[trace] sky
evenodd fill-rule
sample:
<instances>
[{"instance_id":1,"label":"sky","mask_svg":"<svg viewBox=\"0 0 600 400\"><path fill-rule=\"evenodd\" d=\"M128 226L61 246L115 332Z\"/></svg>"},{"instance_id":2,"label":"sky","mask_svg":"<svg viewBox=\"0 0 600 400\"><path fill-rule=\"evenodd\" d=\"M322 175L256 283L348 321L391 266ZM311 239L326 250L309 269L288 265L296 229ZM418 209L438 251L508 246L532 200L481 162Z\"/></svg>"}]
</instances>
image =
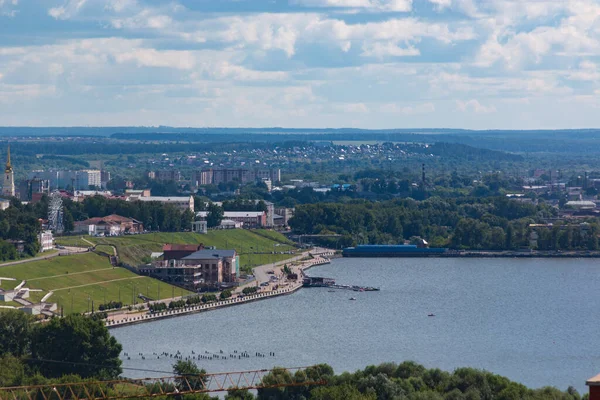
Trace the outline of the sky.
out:
<instances>
[{"instance_id":1,"label":"sky","mask_svg":"<svg viewBox=\"0 0 600 400\"><path fill-rule=\"evenodd\" d=\"M600 0L134 0L0 0L0 126L155 126L159 125L201 127L419 128L516 129L600 128Z\"/></svg>"}]
</instances>

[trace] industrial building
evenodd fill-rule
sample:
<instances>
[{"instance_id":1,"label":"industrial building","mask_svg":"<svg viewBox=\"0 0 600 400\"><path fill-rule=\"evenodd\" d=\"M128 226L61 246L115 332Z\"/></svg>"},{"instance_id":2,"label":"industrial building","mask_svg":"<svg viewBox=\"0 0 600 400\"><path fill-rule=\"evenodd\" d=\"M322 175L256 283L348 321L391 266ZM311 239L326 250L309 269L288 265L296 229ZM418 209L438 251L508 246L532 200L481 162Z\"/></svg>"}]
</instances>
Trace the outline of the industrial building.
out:
<instances>
[{"instance_id":1,"label":"industrial building","mask_svg":"<svg viewBox=\"0 0 600 400\"><path fill-rule=\"evenodd\" d=\"M225 211L223 217L224 220L228 220L243 223L243 228L256 228L269 226L267 224L267 213L263 211ZM197 217L203 220L207 219L208 211L201 211L196 213Z\"/></svg>"},{"instance_id":2,"label":"industrial building","mask_svg":"<svg viewBox=\"0 0 600 400\"><path fill-rule=\"evenodd\" d=\"M194 199L192 195L188 196L179 197L173 196L131 196L127 197L126 201L141 201L152 202L152 201L175 206L179 210L183 212L187 209L193 212L194 210Z\"/></svg>"}]
</instances>

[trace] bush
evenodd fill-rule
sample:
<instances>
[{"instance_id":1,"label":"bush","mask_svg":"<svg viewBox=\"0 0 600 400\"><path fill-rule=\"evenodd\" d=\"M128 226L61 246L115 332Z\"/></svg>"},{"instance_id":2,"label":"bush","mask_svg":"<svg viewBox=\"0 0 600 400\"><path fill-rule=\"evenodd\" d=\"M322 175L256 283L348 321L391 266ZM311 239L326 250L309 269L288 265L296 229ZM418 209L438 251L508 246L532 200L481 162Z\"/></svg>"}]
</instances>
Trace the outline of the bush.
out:
<instances>
[{"instance_id":1,"label":"bush","mask_svg":"<svg viewBox=\"0 0 600 400\"><path fill-rule=\"evenodd\" d=\"M225 290L220 293L220 299L223 300L230 298L232 295L232 294L231 290Z\"/></svg>"},{"instance_id":2,"label":"bush","mask_svg":"<svg viewBox=\"0 0 600 400\"><path fill-rule=\"evenodd\" d=\"M154 303L156 304L151 304L149 307L150 311L155 313L164 311L168 308L166 304L164 303Z\"/></svg>"},{"instance_id":3,"label":"bush","mask_svg":"<svg viewBox=\"0 0 600 400\"><path fill-rule=\"evenodd\" d=\"M258 287L254 286L250 287L247 287L242 290L242 293L245 295L256 293L258 291Z\"/></svg>"},{"instance_id":4,"label":"bush","mask_svg":"<svg viewBox=\"0 0 600 400\"><path fill-rule=\"evenodd\" d=\"M202 297L202 302L205 303L213 302L217 301L217 298L215 294L204 294Z\"/></svg>"},{"instance_id":5,"label":"bush","mask_svg":"<svg viewBox=\"0 0 600 400\"><path fill-rule=\"evenodd\" d=\"M186 302L183 300L179 300L177 301L173 301L169 303L169 309L173 309L182 308L186 306Z\"/></svg>"},{"instance_id":6,"label":"bush","mask_svg":"<svg viewBox=\"0 0 600 400\"><path fill-rule=\"evenodd\" d=\"M121 302L117 302L111 301L111 302L104 304L100 304L98 308L101 311L115 309L120 309L123 307L123 303Z\"/></svg>"}]
</instances>

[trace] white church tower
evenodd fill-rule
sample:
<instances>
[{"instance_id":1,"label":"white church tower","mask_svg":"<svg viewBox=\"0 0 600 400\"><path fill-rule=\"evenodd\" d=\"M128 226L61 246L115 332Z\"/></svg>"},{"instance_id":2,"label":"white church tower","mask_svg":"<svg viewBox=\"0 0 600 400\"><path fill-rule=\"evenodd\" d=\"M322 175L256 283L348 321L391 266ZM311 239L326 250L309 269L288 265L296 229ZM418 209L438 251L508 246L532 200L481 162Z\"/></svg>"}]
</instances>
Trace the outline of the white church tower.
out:
<instances>
[{"instance_id":1,"label":"white church tower","mask_svg":"<svg viewBox=\"0 0 600 400\"><path fill-rule=\"evenodd\" d=\"M14 173L11 163L10 156L10 144L8 147L8 152L3 184L2 193L3 196L8 196L13 197L15 196Z\"/></svg>"}]
</instances>

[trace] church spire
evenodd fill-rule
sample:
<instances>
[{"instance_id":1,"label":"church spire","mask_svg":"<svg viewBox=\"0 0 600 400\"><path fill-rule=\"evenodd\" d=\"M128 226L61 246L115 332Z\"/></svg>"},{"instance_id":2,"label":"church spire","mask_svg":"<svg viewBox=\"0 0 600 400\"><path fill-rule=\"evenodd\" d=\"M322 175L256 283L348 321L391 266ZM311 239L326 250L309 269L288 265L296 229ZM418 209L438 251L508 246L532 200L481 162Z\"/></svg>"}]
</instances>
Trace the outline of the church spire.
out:
<instances>
[{"instance_id":1,"label":"church spire","mask_svg":"<svg viewBox=\"0 0 600 400\"><path fill-rule=\"evenodd\" d=\"M7 158L6 167L6 171L11 171L12 169L11 161L10 156L10 144L8 145Z\"/></svg>"}]
</instances>

